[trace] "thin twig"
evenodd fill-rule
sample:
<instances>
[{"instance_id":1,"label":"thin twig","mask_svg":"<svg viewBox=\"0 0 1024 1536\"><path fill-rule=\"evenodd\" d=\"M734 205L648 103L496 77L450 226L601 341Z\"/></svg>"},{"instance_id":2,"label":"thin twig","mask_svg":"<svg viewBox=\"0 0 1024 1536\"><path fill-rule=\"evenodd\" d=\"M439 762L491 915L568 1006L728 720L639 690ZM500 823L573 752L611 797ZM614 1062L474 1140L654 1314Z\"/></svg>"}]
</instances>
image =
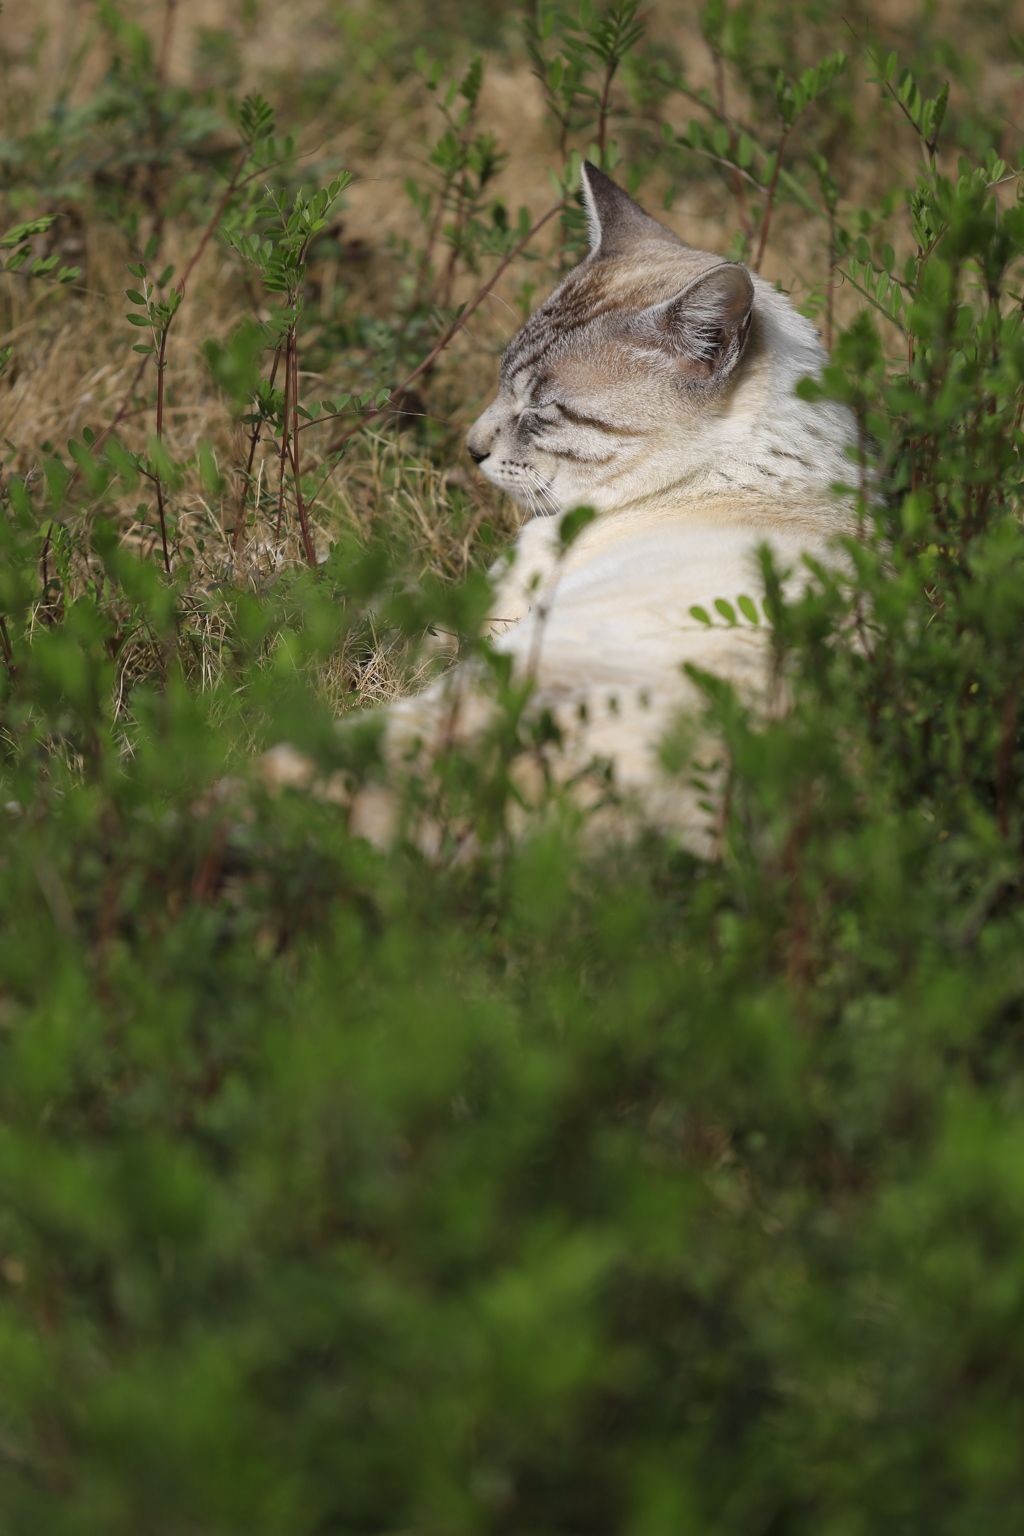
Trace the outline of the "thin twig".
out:
<instances>
[{"instance_id":1,"label":"thin twig","mask_svg":"<svg viewBox=\"0 0 1024 1536\"><path fill-rule=\"evenodd\" d=\"M297 512L304 553L311 568L316 568L316 556L310 534L302 492L299 453L298 428L299 424L298 399L297 336L292 342L291 353L292 402L293 430L290 442L290 448Z\"/></svg>"},{"instance_id":2,"label":"thin twig","mask_svg":"<svg viewBox=\"0 0 1024 1536\"><path fill-rule=\"evenodd\" d=\"M754 231L748 208L740 169L734 162L738 139L736 128L726 111L726 87L723 55L720 49L711 48L715 67L716 89L718 100L717 114L722 122L728 125L730 152L734 158L723 162L729 166L731 184L741 230L747 241L752 240Z\"/></svg>"},{"instance_id":3,"label":"thin twig","mask_svg":"<svg viewBox=\"0 0 1024 1536\"><path fill-rule=\"evenodd\" d=\"M218 225L234 192L257 176L264 173L264 168L260 168L242 181L238 180L249 158L249 147L247 146L240 156L228 185L184 273L176 286L178 292L183 296L187 281L204 252Z\"/></svg>"},{"instance_id":4,"label":"thin twig","mask_svg":"<svg viewBox=\"0 0 1024 1536\"><path fill-rule=\"evenodd\" d=\"M164 392L164 377L166 365L166 347L170 321L161 328L157 365L156 439L162 448L163 434ZM170 564L167 540L165 510L161 475L157 464L157 472L154 476L165 573L170 574Z\"/></svg>"},{"instance_id":5,"label":"thin twig","mask_svg":"<svg viewBox=\"0 0 1024 1536\"><path fill-rule=\"evenodd\" d=\"M755 272L759 272L767 241L781 165L789 129L783 128L776 151L776 158L768 190L766 206L762 220L758 249L753 266Z\"/></svg>"},{"instance_id":6,"label":"thin twig","mask_svg":"<svg viewBox=\"0 0 1024 1536\"><path fill-rule=\"evenodd\" d=\"M686 148L692 153L702 155L707 158L733 172L745 180L760 193L764 192L764 187L751 173L724 157L717 154L713 151L704 148L686 144Z\"/></svg>"},{"instance_id":7,"label":"thin twig","mask_svg":"<svg viewBox=\"0 0 1024 1536\"><path fill-rule=\"evenodd\" d=\"M156 73L157 83L161 86L166 84L171 44L176 14L179 0L165 0L164 22Z\"/></svg>"},{"instance_id":8,"label":"thin twig","mask_svg":"<svg viewBox=\"0 0 1024 1536\"><path fill-rule=\"evenodd\" d=\"M754 138L754 131L743 123L696 91L680 82L674 82L672 89L708 111L726 126L738 134L745 133ZM628 122L635 119L627 119Z\"/></svg>"},{"instance_id":9,"label":"thin twig","mask_svg":"<svg viewBox=\"0 0 1024 1536\"><path fill-rule=\"evenodd\" d=\"M937 146L937 135L931 140L925 139L907 106L901 99L889 80L883 78L878 81L896 104L906 120L914 130L919 140L925 147L932 162L932 169L934 172ZM881 68L870 49L861 39L848 19L844 16L843 21L860 46L866 52L874 67Z\"/></svg>"},{"instance_id":10,"label":"thin twig","mask_svg":"<svg viewBox=\"0 0 1024 1536\"><path fill-rule=\"evenodd\" d=\"M618 61L613 52L607 63L599 107L598 126L598 146L602 168L605 162L606 138L610 92L613 78L617 67Z\"/></svg>"},{"instance_id":11,"label":"thin twig","mask_svg":"<svg viewBox=\"0 0 1024 1536\"><path fill-rule=\"evenodd\" d=\"M289 419L291 392L291 350L293 342L293 328L289 328L286 339L285 366L285 386L282 419L282 432L280 454L279 494L277 519L275 533L275 544L280 545L284 506L285 469L288 456Z\"/></svg>"}]
</instances>

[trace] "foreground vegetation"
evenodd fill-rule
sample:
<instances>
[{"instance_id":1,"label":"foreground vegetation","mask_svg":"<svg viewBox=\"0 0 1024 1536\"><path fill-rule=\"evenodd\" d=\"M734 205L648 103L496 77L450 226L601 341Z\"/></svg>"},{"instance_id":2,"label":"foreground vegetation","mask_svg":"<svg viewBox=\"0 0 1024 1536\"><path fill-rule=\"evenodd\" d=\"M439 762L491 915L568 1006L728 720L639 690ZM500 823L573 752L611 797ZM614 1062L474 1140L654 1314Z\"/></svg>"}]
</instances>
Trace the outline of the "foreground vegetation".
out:
<instances>
[{"instance_id":1,"label":"foreground vegetation","mask_svg":"<svg viewBox=\"0 0 1024 1536\"><path fill-rule=\"evenodd\" d=\"M866 16L858 38L810 10L706 6L686 59L658 42L659 11L543 11L495 59L544 94L550 199L510 210L506 147L488 136L486 78L470 57L414 58L409 37L442 47L410 6L399 38L369 13L346 36L361 64L342 77L370 137L411 78L437 124L391 245L367 257L344 226L345 168L323 150L326 86L315 76L290 143L259 92L234 99L247 23L202 32L194 80L173 69L176 6L152 32L107 3L47 111L35 111L22 59L23 119L6 125L7 460L0 534L2 777L0 917L0 1526L11 1533L548 1532L804 1536L1016 1532L1024 1519L1024 968L1020 462L1024 375L1019 137L976 105L969 51L919 28L909 75ZM424 785L446 833L436 859L405 845L384 856L346 832L352 784L379 773L373 719L353 707L411 685L428 631L474 637L490 562L515 520L457 467L457 430L478 403L492 294L520 313L580 248L574 169L586 149L656 196L716 200L736 256L804 268L793 292L836 343L825 391L849 401L864 431L850 477L863 517L849 569L787 607L765 563L774 655L793 707L766 724L705 678L726 788L708 803L724 855L709 865L653 836L596 848L576 808L552 794L515 839L517 763L558 752L548 725L495 667L502 723L476 753L442 760ZM317 764L313 785L260 770L258 752L287 741ZM665 755L679 774L702 778L684 729ZM483 42L502 42L481 6L466 13ZM976 48L1010 53L998 17Z\"/></svg>"}]
</instances>

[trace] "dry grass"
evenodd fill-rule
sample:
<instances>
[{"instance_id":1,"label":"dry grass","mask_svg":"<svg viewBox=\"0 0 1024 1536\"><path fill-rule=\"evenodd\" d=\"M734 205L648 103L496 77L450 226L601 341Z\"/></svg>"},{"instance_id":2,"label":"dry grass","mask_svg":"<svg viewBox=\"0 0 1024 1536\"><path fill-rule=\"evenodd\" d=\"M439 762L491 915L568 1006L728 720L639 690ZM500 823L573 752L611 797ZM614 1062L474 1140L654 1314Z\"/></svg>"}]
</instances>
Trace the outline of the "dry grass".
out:
<instances>
[{"instance_id":1,"label":"dry grass","mask_svg":"<svg viewBox=\"0 0 1024 1536\"><path fill-rule=\"evenodd\" d=\"M170 18L164 68L170 83L203 84L208 61L197 43L218 30L235 38L233 93L260 88L279 104L282 128L296 124L301 162L353 170L341 231L343 255L325 258L310 272L308 301L326 322L339 313L387 313L404 270L394 243L418 239L418 222L403 188L438 131L436 103L412 74L397 80L374 50L383 7L350 4L339 22L320 0L265 0L247 21L233 0L154 0L131 9L159 51ZM422 409L434 419L433 441L381 421L354 440L336 468L325 462L326 426L305 432L307 461L323 475L311 522L319 554L345 532L365 540L384 532L400 546L410 570L457 578L481 557L479 532L488 523L500 543L519 521L461 457L461 436L493 385L496 355L521 321L521 283L530 277L541 295L554 276L551 263L519 260L443 357L421 393ZM67 200L50 205L65 255L83 267L83 279L72 291L3 277L0 314L16 350L15 365L0 389L0 439L7 443L7 471L36 475L45 452L88 426L98 433L122 410L122 441L141 451L153 430L153 368L132 392L138 365L124 313L125 263L138 255L123 228L81 215ZM231 549L246 444L201 356L203 341L226 338L244 316L267 305L222 244L213 239L195 272L174 328L167 379L166 446L173 459L194 461L200 441L209 442L226 481L224 492L212 498L192 468L170 498L176 526L175 557L203 542L190 587L197 680L210 683L219 670L219 623L202 600L212 584L230 578L263 589L301 555L291 522L277 536L278 465L273 444L255 456L255 514L240 558ZM71 102L86 100L101 78L110 53L91 7L68 0L6 0L0 40L8 139L43 121L63 82L72 82ZM552 201L548 170L558 159L539 90L513 38L511 47L489 59L479 117L510 155L496 188L512 209L524 204L535 217ZM824 279L825 247L823 222L791 204L777 216L764 270L800 299ZM907 169L913 147L906 131L878 113L876 136L836 150L845 180L846 205L870 202ZM693 245L724 249L735 233L736 211L723 179L711 175L680 185L666 221ZM1014 26L1016 5L972 37L978 63L973 87L1011 118L1022 103L1015 69L999 40ZM650 37L683 59L695 85L712 85L715 73L692 9L676 0L656 0L649 8ZM405 685L405 661L394 662L383 647L344 657L326 686L342 699L388 697ZM858 9L856 24L913 43L924 27L922 8L907 1ZM157 552L152 498L125 497L116 506L122 538L146 553ZM196 246L200 209L165 221L159 258L183 269ZM350 387L352 357L339 354L303 380L315 399ZM957 37L967 16L950 6L929 24L936 36ZM656 210L669 183L663 167L645 182L643 198ZM142 641L124 660L123 688L149 664ZM36 211L23 191L7 198L6 224ZM837 15L818 30L827 46L851 42ZM861 302L848 289L837 296L837 319L848 319ZM461 272L453 298L467 300L480 279ZM729 76L730 107L742 114L751 106ZM668 114L678 128L690 114L681 102ZM154 219L143 217L134 245L144 244ZM624 118L617 131L626 143L639 125Z\"/></svg>"}]
</instances>

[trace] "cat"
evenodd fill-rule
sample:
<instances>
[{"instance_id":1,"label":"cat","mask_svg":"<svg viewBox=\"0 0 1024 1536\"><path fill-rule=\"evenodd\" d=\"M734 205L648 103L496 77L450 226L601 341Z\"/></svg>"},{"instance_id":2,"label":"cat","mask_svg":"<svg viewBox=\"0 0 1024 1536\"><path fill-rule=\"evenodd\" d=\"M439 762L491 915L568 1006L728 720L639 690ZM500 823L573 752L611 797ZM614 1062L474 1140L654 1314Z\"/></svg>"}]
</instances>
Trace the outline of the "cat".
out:
<instances>
[{"instance_id":1,"label":"cat","mask_svg":"<svg viewBox=\"0 0 1024 1536\"><path fill-rule=\"evenodd\" d=\"M495 650L510 656L514 675L534 678L533 707L549 709L564 735L559 771L568 778L594 758L612 763L616 787L643 819L701 844L694 794L661 768L658 745L678 714L699 704L698 690L681 669L686 661L728 678L750 699L765 695L767 680L765 625L705 626L689 610L757 591L756 549L767 541L783 566L799 570L802 552L833 559L836 535L850 531L849 511L832 486L848 479L856 426L845 406L802 400L794 391L802 377L819 375L828 357L813 326L775 288L742 265L687 246L598 168L585 162L580 180L590 232L590 252L522 327L502 355L498 393L467 434L467 450L483 475L530 512L498 577L487 629ZM387 709L385 753L396 769L454 737L470 738L484 730L493 707L464 663L420 694ZM395 819L395 794L382 788L361 793L352 809L352 830L386 842ZM561 515L583 505L596 515L566 550L560 533Z\"/></svg>"}]
</instances>

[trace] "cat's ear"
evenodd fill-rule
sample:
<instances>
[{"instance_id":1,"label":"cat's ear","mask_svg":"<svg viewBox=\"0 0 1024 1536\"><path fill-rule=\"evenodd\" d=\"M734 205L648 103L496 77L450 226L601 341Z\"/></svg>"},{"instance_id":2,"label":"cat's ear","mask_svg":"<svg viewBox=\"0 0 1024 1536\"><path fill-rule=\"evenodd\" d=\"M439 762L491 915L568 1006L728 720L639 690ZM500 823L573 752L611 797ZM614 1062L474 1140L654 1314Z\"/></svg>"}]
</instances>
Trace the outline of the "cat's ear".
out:
<instances>
[{"instance_id":1,"label":"cat's ear","mask_svg":"<svg viewBox=\"0 0 1024 1536\"><path fill-rule=\"evenodd\" d=\"M723 380L730 374L739 359L750 328L754 298L753 282L747 268L737 263L720 263L699 276L672 298L644 311L640 318L642 328L647 337L678 359L690 377L700 382Z\"/></svg>"},{"instance_id":2,"label":"cat's ear","mask_svg":"<svg viewBox=\"0 0 1024 1536\"><path fill-rule=\"evenodd\" d=\"M590 259L626 256L642 241L658 239L677 244L682 244L674 234L649 215L617 184L590 162L583 162L580 174L581 188L588 221L590 240Z\"/></svg>"}]
</instances>

